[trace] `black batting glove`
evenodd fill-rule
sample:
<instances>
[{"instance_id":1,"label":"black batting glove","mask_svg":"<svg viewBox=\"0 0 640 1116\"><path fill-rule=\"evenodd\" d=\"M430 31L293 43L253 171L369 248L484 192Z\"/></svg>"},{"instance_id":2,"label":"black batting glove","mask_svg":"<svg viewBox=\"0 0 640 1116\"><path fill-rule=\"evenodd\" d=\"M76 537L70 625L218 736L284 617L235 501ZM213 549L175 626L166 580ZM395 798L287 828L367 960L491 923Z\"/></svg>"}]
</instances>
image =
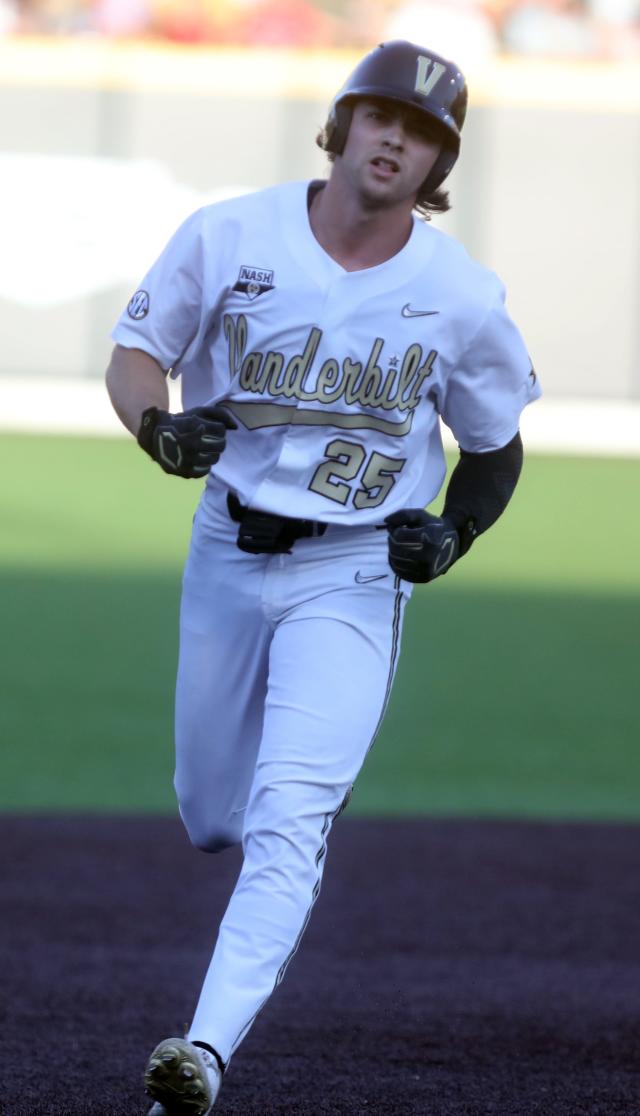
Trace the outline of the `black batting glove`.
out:
<instances>
[{"instance_id":1,"label":"black batting glove","mask_svg":"<svg viewBox=\"0 0 640 1116\"><path fill-rule=\"evenodd\" d=\"M411 583L426 583L445 573L460 555L460 539L457 529L450 520L432 515L421 509L403 509L386 518L385 523L389 532L389 563L394 573Z\"/></svg>"},{"instance_id":2,"label":"black batting glove","mask_svg":"<svg viewBox=\"0 0 640 1116\"><path fill-rule=\"evenodd\" d=\"M237 429L237 423L224 408L219 406L207 406L192 408L182 413L170 413L153 406L144 410L137 438L138 444L157 462L166 473L185 478L203 477L218 460L225 447L227 429Z\"/></svg>"}]
</instances>

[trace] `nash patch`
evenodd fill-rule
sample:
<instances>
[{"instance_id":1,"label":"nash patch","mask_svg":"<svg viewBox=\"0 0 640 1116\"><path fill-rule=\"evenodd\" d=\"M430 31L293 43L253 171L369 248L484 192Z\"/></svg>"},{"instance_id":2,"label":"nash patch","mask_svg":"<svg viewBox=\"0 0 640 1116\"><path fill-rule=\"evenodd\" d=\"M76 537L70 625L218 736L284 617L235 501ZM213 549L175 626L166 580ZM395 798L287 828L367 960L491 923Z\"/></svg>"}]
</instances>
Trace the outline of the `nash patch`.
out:
<instances>
[{"instance_id":1,"label":"nash patch","mask_svg":"<svg viewBox=\"0 0 640 1116\"><path fill-rule=\"evenodd\" d=\"M245 293L250 300L253 300L262 294L274 288L274 271L252 266L242 265L239 274L238 279L233 288L234 291Z\"/></svg>"}]
</instances>

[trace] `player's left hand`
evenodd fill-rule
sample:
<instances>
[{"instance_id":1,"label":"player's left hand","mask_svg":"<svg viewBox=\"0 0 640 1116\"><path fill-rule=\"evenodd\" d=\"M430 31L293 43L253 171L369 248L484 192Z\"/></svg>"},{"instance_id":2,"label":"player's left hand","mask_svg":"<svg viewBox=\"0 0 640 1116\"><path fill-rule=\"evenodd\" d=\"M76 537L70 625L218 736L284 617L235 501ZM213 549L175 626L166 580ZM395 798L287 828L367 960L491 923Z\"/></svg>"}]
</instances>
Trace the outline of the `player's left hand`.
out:
<instances>
[{"instance_id":1,"label":"player's left hand","mask_svg":"<svg viewBox=\"0 0 640 1116\"><path fill-rule=\"evenodd\" d=\"M237 424L230 414L221 406L204 406L192 408L182 413L170 413L152 406L143 412L137 439L139 444L167 473L185 478L203 477L218 460L225 447L227 429L237 429Z\"/></svg>"},{"instance_id":2,"label":"player's left hand","mask_svg":"<svg viewBox=\"0 0 640 1116\"><path fill-rule=\"evenodd\" d=\"M445 573L460 555L460 539L456 527L445 518L435 516L421 509L403 509L386 518L385 523L389 532L389 563L394 573L411 583L426 583Z\"/></svg>"}]
</instances>

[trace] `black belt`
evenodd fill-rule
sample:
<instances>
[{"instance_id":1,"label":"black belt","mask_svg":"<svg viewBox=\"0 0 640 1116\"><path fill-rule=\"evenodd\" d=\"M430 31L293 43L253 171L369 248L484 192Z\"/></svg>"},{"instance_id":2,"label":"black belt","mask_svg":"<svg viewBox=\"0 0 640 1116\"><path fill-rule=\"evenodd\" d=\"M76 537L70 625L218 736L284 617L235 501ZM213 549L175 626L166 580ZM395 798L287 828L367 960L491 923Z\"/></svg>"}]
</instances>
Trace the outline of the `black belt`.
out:
<instances>
[{"instance_id":1,"label":"black belt","mask_svg":"<svg viewBox=\"0 0 640 1116\"><path fill-rule=\"evenodd\" d=\"M242 505L235 494L229 492L227 498L228 511L232 520L240 524L237 541L238 547L243 551L254 554L269 553L289 553L296 540L300 538L321 536L326 532L327 524L310 520L291 518L250 509Z\"/></svg>"}]
</instances>

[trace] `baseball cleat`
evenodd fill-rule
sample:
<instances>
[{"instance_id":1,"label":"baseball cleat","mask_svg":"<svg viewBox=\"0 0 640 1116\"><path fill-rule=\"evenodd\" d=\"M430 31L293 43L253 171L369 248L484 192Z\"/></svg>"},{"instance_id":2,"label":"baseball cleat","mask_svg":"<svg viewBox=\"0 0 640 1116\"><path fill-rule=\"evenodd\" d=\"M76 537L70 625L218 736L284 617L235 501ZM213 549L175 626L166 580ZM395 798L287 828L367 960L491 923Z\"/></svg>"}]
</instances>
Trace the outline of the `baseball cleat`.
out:
<instances>
[{"instance_id":1,"label":"baseball cleat","mask_svg":"<svg viewBox=\"0 0 640 1116\"><path fill-rule=\"evenodd\" d=\"M155 1101L147 1116L208 1116L212 1109L221 1085L221 1071L214 1056L208 1051L180 1038L171 1038L161 1042L152 1053L147 1064L144 1077L146 1091Z\"/></svg>"}]
</instances>

